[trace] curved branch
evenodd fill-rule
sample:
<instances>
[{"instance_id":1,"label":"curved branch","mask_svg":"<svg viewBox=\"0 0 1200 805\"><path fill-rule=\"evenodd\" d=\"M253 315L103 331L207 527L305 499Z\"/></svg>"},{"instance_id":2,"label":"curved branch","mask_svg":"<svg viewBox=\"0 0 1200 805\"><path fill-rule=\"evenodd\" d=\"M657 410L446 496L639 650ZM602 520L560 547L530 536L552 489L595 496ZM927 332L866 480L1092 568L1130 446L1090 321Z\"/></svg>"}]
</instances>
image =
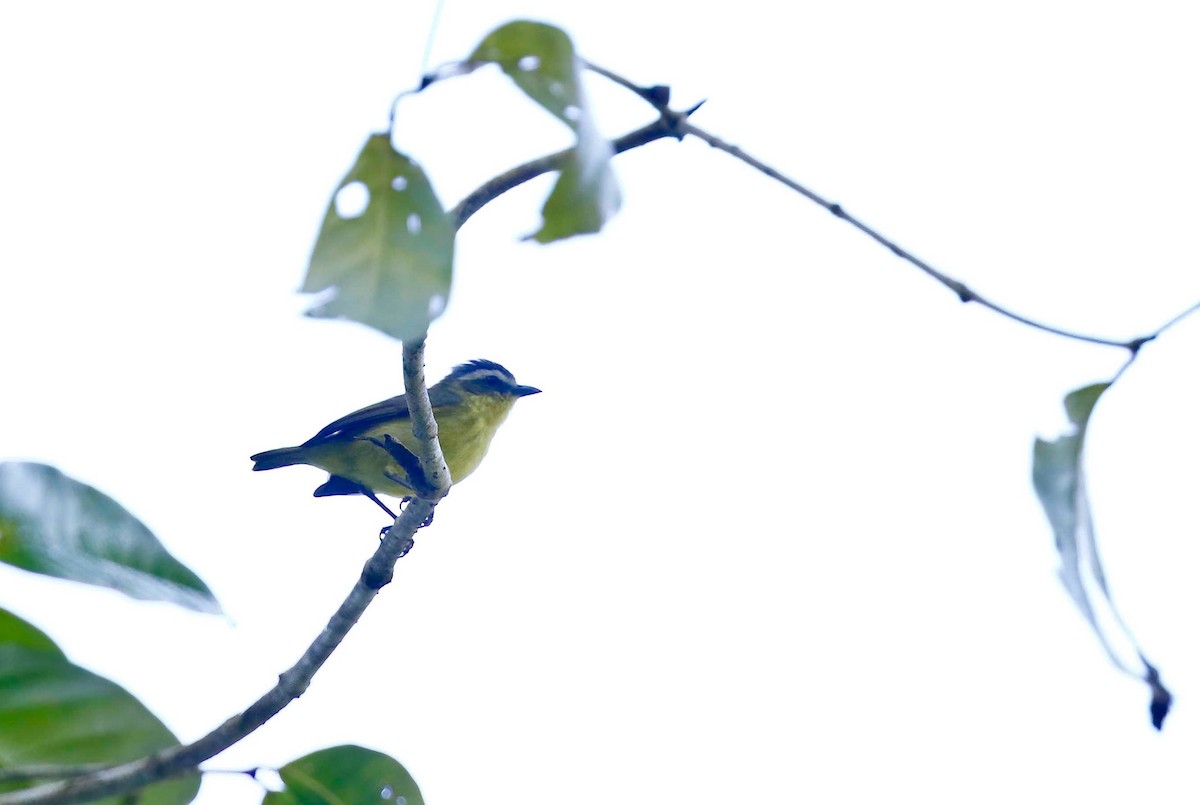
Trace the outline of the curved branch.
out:
<instances>
[{"instance_id":1,"label":"curved branch","mask_svg":"<svg viewBox=\"0 0 1200 805\"><path fill-rule=\"evenodd\" d=\"M15 782L27 782L39 780L53 780L76 777L106 768L106 764L91 763L74 765L46 764L33 764L16 766L0 769L0 783Z\"/></svg>"},{"instance_id":2,"label":"curved branch","mask_svg":"<svg viewBox=\"0 0 1200 805\"><path fill-rule=\"evenodd\" d=\"M431 518L438 501L448 492L451 481L437 438L437 425L433 418L423 374L424 341L404 345L404 380L421 465L432 485L429 496L411 499L364 567L355 585L328 623L296 663L280 675L278 684L241 712L195 742L171 748L139 760L31 788L0 795L0 805L36 805L78 803L135 790L190 771L259 728L306 690L312 678L348 633L383 586L391 582L395 563L412 548L415 532ZM975 302L1019 323L1070 339L1129 350L1131 361L1141 346L1200 308L1199 302L1147 336L1123 341L1081 334L1028 319L988 299L926 263L831 202L734 146L687 122L698 105L679 113L667 108L669 93L665 87L640 87L604 69L588 64L588 68L630 89L656 108L660 117L612 142L616 154L668 137L680 139L689 134L738 159L826 209L951 290L964 302ZM562 168L572 149L567 149L523 164L492 179L461 200L450 212L458 229L487 202L539 175Z\"/></svg>"},{"instance_id":3,"label":"curved branch","mask_svg":"<svg viewBox=\"0 0 1200 805\"><path fill-rule=\"evenodd\" d=\"M1154 331L1146 340L1152 340L1160 335L1168 329L1176 325L1191 315L1200 310L1200 302L1197 302L1173 317Z\"/></svg>"},{"instance_id":4,"label":"curved branch","mask_svg":"<svg viewBox=\"0 0 1200 805\"><path fill-rule=\"evenodd\" d=\"M1032 328L1073 340L1125 349L1135 356L1142 344L1154 339L1153 335L1124 340L1119 340L1079 333L1028 318L981 295L962 282L938 270L846 211L840 204L830 201L735 146L687 121L689 112L683 115L676 128L679 135L691 135L724 152L782 184L841 219L954 292L962 302L974 302L1003 316ZM587 68L639 96L662 114L667 115L666 102L669 94L664 87L643 87L600 66L585 62Z\"/></svg>"},{"instance_id":5,"label":"curved branch","mask_svg":"<svg viewBox=\"0 0 1200 805\"><path fill-rule=\"evenodd\" d=\"M412 548L414 534L432 515L438 499L414 498L404 508L363 569L355 585L318 636L291 668L279 675L279 682L250 706L193 743L173 747L135 761L0 796L0 805L62 805L85 802L140 789L152 783L189 772L259 728L305 691L311 680L352 628L382 587L391 582L395 563ZM424 342L404 345L404 383L414 421L433 422L432 413L423 377ZM426 469L442 466L445 486L436 497L441 498L450 484L434 428L419 436L417 455Z\"/></svg>"},{"instance_id":6,"label":"curved branch","mask_svg":"<svg viewBox=\"0 0 1200 805\"><path fill-rule=\"evenodd\" d=\"M960 281L943 273L849 213L839 204L828 200L733 145L689 123L683 123L683 131L730 155L789 188L846 222L889 250L896 256L919 269L955 293L963 303L973 302L1026 326L1073 340L1125 349L1133 353L1151 337L1118 340L1075 332L1034 320L1013 311L983 296Z\"/></svg>"},{"instance_id":7,"label":"curved branch","mask_svg":"<svg viewBox=\"0 0 1200 805\"><path fill-rule=\"evenodd\" d=\"M562 169L575 149L570 148L532 160L498 175L471 192L448 212L459 229L478 210L504 193L542 174ZM621 153L663 138L681 138L680 127L686 115L667 111L655 121L620 137L610 142L615 153Z\"/></svg>"}]
</instances>

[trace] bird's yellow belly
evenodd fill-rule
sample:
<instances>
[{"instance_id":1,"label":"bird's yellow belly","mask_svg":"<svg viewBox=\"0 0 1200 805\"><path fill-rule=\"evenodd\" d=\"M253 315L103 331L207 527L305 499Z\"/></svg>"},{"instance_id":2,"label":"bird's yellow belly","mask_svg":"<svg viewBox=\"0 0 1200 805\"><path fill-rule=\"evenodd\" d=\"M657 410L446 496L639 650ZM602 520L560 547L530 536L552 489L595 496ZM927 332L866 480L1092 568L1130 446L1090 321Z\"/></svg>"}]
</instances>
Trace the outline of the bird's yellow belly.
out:
<instances>
[{"instance_id":1,"label":"bird's yellow belly","mask_svg":"<svg viewBox=\"0 0 1200 805\"><path fill-rule=\"evenodd\" d=\"M381 440L387 434L415 453L417 441L413 435L408 420L380 425L363 432L357 439L316 444L306 449L306 457L310 463L335 475L347 478L378 493L396 497L408 497L416 494L406 482L408 474L384 449L371 442L370 438ZM461 481L478 467L486 453L491 439L503 418L487 417L467 410L438 417L441 446L454 484Z\"/></svg>"}]
</instances>

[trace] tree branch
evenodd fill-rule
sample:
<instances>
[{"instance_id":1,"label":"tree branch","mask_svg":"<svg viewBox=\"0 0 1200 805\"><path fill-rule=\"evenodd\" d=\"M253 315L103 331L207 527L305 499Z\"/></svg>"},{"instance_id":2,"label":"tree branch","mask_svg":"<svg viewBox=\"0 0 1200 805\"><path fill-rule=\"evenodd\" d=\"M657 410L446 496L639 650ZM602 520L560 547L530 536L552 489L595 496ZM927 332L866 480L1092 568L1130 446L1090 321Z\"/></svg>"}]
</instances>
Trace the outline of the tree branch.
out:
<instances>
[{"instance_id":1,"label":"tree branch","mask_svg":"<svg viewBox=\"0 0 1200 805\"><path fill-rule=\"evenodd\" d=\"M94 764L63 765L57 764L31 764L4 768L0 769L0 783L15 782L25 782L37 780L52 780L76 777L106 768L106 764Z\"/></svg>"},{"instance_id":2,"label":"tree branch","mask_svg":"<svg viewBox=\"0 0 1200 805\"><path fill-rule=\"evenodd\" d=\"M259 728L305 691L313 677L345 637L383 586L391 581L395 563L412 548L415 532L433 515L437 499L414 498L404 508L364 567L357 582L319 635L292 667L280 674L278 684L245 709L193 743L173 747L135 761L14 792L0 794L0 805L63 805L86 802L139 789L150 784L188 772ZM450 481L436 436L428 395L423 378L424 341L404 347L404 382L414 423L421 421L424 435L418 434L418 456L425 469L441 468L444 485L438 498L444 495Z\"/></svg>"},{"instance_id":3,"label":"tree branch","mask_svg":"<svg viewBox=\"0 0 1200 805\"><path fill-rule=\"evenodd\" d=\"M446 495L453 482L438 440L438 427L433 415L424 376L424 337L419 342L412 344L405 343L403 349L403 367L406 395L412 430L418 444L417 456L426 479L432 488L425 491L431 503L435 503Z\"/></svg>"},{"instance_id":4,"label":"tree branch","mask_svg":"<svg viewBox=\"0 0 1200 805\"><path fill-rule=\"evenodd\" d=\"M412 547L414 534L431 516L452 482L439 443L424 377L424 339L417 343L404 345L404 382L421 464L433 488L427 497L415 497L405 507L365 565L353 589L298 661L279 677L279 683L244 710L193 743L174 747L135 761L98 770L53 768L30 768L33 773L7 779L30 779L72 772L71 778L1 795L0 805L39 805L79 803L140 789L150 784L195 770L202 763L255 731L300 695L381 589L392 580L395 563ZM831 202L736 147L687 122L698 105L681 112L668 109L669 92L666 87L642 87L590 63L587 67L639 95L659 112L656 120L612 142L616 154L668 137L694 136L786 186L846 222L954 292L962 302L974 302L1026 326L1074 340L1126 349L1133 360L1141 346L1200 308L1198 302L1148 336L1122 341L1074 332L1029 319L978 294L962 282L943 273ZM572 152L569 148L515 167L480 186L449 211L457 229L488 202L539 175L561 169Z\"/></svg>"},{"instance_id":5,"label":"tree branch","mask_svg":"<svg viewBox=\"0 0 1200 805\"><path fill-rule=\"evenodd\" d=\"M896 256L919 269L955 293L963 303L973 302L1026 326L1073 340L1125 349L1133 353L1148 339L1143 337L1129 340L1119 340L1079 333L1030 319L983 296L961 281L943 273L849 213L839 204L828 200L731 144L689 123L684 123L683 131L732 156L791 189L857 229L889 250Z\"/></svg>"},{"instance_id":6,"label":"tree branch","mask_svg":"<svg viewBox=\"0 0 1200 805\"><path fill-rule=\"evenodd\" d=\"M1069 339L1128 350L1133 355L1164 328L1151 335L1125 340L1112 339L1068 330L1028 318L979 294L964 283L942 272L849 213L838 203L830 201L735 146L692 124L686 119L695 107L679 119L674 131L677 136L691 135L722 151L782 184L841 219L954 292L962 302L974 302L1003 316L1029 327ZM664 116L668 113L667 104L669 94L664 87L643 87L602 67L585 62L587 68L639 96Z\"/></svg>"},{"instance_id":7,"label":"tree branch","mask_svg":"<svg viewBox=\"0 0 1200 805\"><path fill-rule=\"evenodd\" d=\"M517 166L493 178L462 199L449 213L457 229L461 227L471 216L485 205L506 192L542 174L562 169L573 152L572 147ZM668 110L653 122L613 140L611 144L615 153L621 153L663 138L681 138L680 126L684 121L684 115Z\"/></svg>"},{"instance_id":8,"label":"tree branch","mask_svg":"<svg viewBox=\"0 0 1200 805\"><path fill-rule=\"evenodd\" d=\"M1200 309L1200 302L1188 309L1167 324L1150 334L1125 340L1080 333L1029 318L980 294L965 283L942 272L845 210L841 204L830 201L739 148L690 123L688 119L700 104L681 112L669 109L670 90L664 86L641 86L603 67L584 61L584 67L638 95L659 113L658 119L613 141L614 153L620 153L668 137L682 140L688 134L735 158L787 187L855 228L952 291L964 303L973 302L1011 320L1032 328L1068 339L1127 350L1134 357L1143 345L1180 320ZM462 199L449 213L458 229L479 209L504 193L542 174L561 169L573 150L566 149L520 165L493 178Z\"/></svg>"}]
</instances>

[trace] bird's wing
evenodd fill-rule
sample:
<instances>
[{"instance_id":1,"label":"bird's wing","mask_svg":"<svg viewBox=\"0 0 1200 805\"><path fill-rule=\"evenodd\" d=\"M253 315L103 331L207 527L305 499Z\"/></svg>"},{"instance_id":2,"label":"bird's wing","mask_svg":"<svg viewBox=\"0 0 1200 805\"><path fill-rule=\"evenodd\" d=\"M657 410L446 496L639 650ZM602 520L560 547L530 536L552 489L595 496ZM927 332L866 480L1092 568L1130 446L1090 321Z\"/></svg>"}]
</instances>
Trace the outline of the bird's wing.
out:
<instances>
[{"instance_id":1,"label":"bird's wing","mask_svg":"<svg viewBox=\"0 0 1200 805\"><path fill-rule=\"evenodd\" d=\"M407 420L409 416L407 400L403 394L363 408L342 417L328 424L301 446L305 447L332 437L355 435L376 425L393 420Z\"/></svg>"},{"instance_id":2,"label":"bird's wing","mask_svg":"<svg viewBox=\"0 0 1200 805\"><path fill-rule=\"evenodd\" d=\"M408 420L409 416L408 404L405 395L400 395L363 408L346 415L328 424L301 446L305 447L330 438L341 436L354 436L382 423L395 420ZM460 397L439 383L429 389L431 405L435 412L444 407L460 401Z\"/></svg>"}]
</instances>

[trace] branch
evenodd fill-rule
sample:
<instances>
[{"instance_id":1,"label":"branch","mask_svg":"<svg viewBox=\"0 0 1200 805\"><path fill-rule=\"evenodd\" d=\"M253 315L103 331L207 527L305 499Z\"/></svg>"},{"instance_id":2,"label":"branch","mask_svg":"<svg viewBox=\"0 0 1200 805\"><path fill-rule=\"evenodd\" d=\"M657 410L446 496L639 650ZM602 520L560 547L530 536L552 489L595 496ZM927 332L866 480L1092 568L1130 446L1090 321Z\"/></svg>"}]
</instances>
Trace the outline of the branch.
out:
<instances>
[{"instance_id":1,"label":"branch","mask_svg":"<svg viewBox=\"0 0 1200 805\"><path fill-rule=\"evenodd\" d=\"M955 293L963 303L974 302L1012 320L1039 330L1074 340L1106 346L1122 348L1134 353L1151 337L1142 337L1123 341L1079 333L1036 321L1015 312L981 295L961 281L943 273L849 213L839 204L828 200L729 143L689 123L685 123L682 128L685 132L728 154L781 183L843 220L889 250L898 257L916 267Z\"/></svg>"},{"instance_id":2,"label":"branch","mask_svg":"<svg viewBox=\"0 0 1200 805\"><path fill-rule=\"evenodd\" d=\"M9 770L6 780L23 780L70 775L70 779L0 795L0 805L67 805L133 791L162 780L185 774L258 729L306 690L313 677L345 637L383 586L391 582L396 561L411 549L416 531L431 518L438 502L448 491L452 481L439 444L423 372L424 339L417 343L404 345L404 383L418 448L416 454L431 485L428 496L411 499L365 565L353 589L298 661L279 677L279 683L244 710L192 744L173 747L133 762L105 768L30 767ZM1070 339L1129 350L1131 361L1141 346L1199 309L1200 302L1184 311L1148 336L1122 341L1078 333L1031 320L983 297L960 281L941 272L826 199L734 146L687 122L699 105L681 112L668 109L669 91L664 87L640 87L598 66L587 67L636 93L659 111L658 119L611 142L616 154L662 139L691 135L738 159L826 209L950 289L964 302L975 302L1019 323ZM490 180L463 199L450 212L457 230L485 204L534 177L561 169L573 150L568 149L525 163Z\"/></svg>"},{"instance_id":3,"label":"branch","mask_svg":"<svg viewBox=\"0 0 1200 805\"><path fill-rule=\"evenodd\" d=\"M504 193L542 174L562 169L575 149L569 148L517 166L493 178L472 192L448 212L458 229L478 210ZM686 114L664 110L657 120L618 138L610 143L615 153L621 153L663 138L682 138L680 127L686 119Z\"/></svg>"},{"instance_id":4,"label":"branch","mask_svg":"<svg viewBox=\"0 0 1200 805\"><path fill-rule=\"evenodd\" d=\"M1200 302L1197 302L1173 317L1154 331L1153 334L1146 340L1151 340L1156 338L1168 329L1175 326L1189 316L1200 310Z\"/></svg>"},{"instance_id":5,"label":"branch","mask_svg":"<svg viewBox=\"0 0 1200 805\"><path fill-rule=\"evenodd\" d=\"M1126 340L1118 340L1071 331L1028 318L979 294L964 283L942 272L849 213L838 203L830 201L735 146L710 133L691 124L686 119L695 108L682 115L675 128L675 135L681 139L686 135L691 135L724 152L782 184L841 219L954 292L963 303L974 302L1003 316L1032 328L1073 340L1128 350L1133 357L1145 343L1157 336L1165 327L1150 335ZM663 86L643 87L602 67L585 62L587 68L639 96L663 115L668 114L667 104L669 94ZM1194 312L1194 308L1182 313L1180 318Z\"/></svg>"},{"instance_id":6,"label":"branch","mask_svg":"<svg viewBox=\"0 0 1200 805\"><path fill-rule=\"evenodd\" d=\"M391 582L395 563L412 548L415 533L432 515L438 499L414 498L404 508L364 567L353 589L298 661L279 677L279 683L244 710L192 744L173 747L135 761L0 796L0 805L62 805L85 802L140 789L150 784L194 770L200 764L254 732L305 691L313 677L339 645L383 586ZM449 476L436 439L436 426L430 427L433 418L423 378L424 340L404 347L404 382L414 423L421 422L422 433L418 433L418 456L425 470L442 472L438 500L449 486Z\"/></svg>"},{"instance_id":7,"label":"branch","mask_svg":"<svg viewBox=\"0 0 1200 805\"><path fill-rule=\"evenodd\" d=\"M838 203L832 202L730 143L690 123L688 119L702 104L697 104L682 112L669 109L670 90L664 86L641 86L603 67L583 61L586 68L623 87L644 100L659 113L658 119L613 141L614 153L620 153L668 137L681 140L689 134L741 161L799 194L855 228L952 291L964 303L973 302L1009 319L1032 328L1068 339L1127 350L1132 358L1138 354L1140 348L1182 319L1200 309L1199 302L1150 334L1125 340L1089 335L1031 319L982 295L963 282L942 272L848 212ZM449 213L458 229L478 210L504 193L544 173L561 170L574 149L566 149L520 165L493 178L462 199ZM420 90L437 80L462 73L461 69L427 77Z\"/></svg>"},{"instance_id":8,"label":"branch","mask_svg":"<svg viewBox=\"0 0 1200 805\"><path fill-rule=\"evenodd\" d=\"M438 427L433 415L424 376L424 337L415 344L405 343L403 349L403 368L406 396L413 434L418 443L417 457L420 462L422 471L431 488L423 491L427 494L426 500L431 504L430 515L432 517L432 506L447 494L453 482L438 440Z\"/></svg>"},{"instance_id":9,"label":"branch","mask_svg":"<svg viewBox=\"0 0 1200 805\"><path fill-rule=\"evenodd\" d=\"M53 764L30 764L0 769L0 783L71 778L76 777L106 768L106 764L94 763L90 764L67 765Z\"/></svg>"}]
</instances>

